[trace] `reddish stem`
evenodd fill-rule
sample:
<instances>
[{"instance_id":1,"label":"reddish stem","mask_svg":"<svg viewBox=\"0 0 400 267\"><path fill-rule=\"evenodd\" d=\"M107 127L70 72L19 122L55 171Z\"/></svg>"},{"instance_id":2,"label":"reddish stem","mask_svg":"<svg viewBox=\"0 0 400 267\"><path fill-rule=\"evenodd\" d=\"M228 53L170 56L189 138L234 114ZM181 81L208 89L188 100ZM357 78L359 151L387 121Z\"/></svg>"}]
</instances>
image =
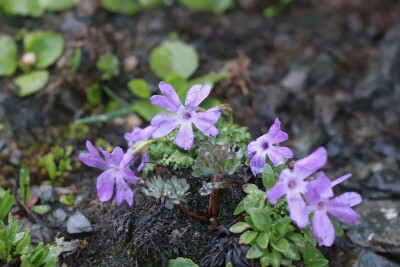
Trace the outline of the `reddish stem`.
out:
<instances>
[{"instance_id":1,"label":"reddish stem","mask_svg":"<svg viewBox=\"0 0 400 267\"><path fill-rule=\"evenodd\" d=\"M205 217L198 215L184 208L183 206L176 204L175 206L183 213L191 217L200 221L209 223L211 221Z\"/></svg>"},{"instance_id":2,"label":"reddish stem","mask_svg":"<svg viewBox=\"0 0 400 267\"><path fill-rule=\"evenodd\" d=\"M213 189L211 195L210 199L211 201L211 216L216 218L218 214L218 189Z\"/></svg>"}]
</instances>

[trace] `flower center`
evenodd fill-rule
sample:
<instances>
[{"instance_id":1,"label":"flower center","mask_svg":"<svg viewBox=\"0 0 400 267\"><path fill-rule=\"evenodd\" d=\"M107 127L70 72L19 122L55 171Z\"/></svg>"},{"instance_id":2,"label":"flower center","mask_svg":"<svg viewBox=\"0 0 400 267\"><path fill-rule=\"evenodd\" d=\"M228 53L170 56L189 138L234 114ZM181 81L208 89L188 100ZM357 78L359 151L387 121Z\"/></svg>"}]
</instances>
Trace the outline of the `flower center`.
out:
<instances>
[{"instance_id":1,"label":"flower center","mask_svg":"<svg viewBox=\"0 0 400 267\"><path fill-rule=\"evenodd\" d=\"M287 185L289 189L294 189L297 185L296 181L294 180L290 180L292 181L289 181Z\"/></svg>"},{"instance_id":2,"label":"flower center","mask_svg":"<svg viewBox=\"0 0 400 267\"><path fill-rule=\"evenodd\" d=\"M317 209L320 210L324 210L325 208L325 202L323 201L319 202L317 205Z\"/></svg>"},{"instance_id":3,"label":"flower center","mask_svg":"<svg viewBox=\"0 0 400 267\"><path fill-rule=\"evenodd\" d=\"M188 112L184 112L186 113L183 113L183 117L184 119L188 119L192 118L192 114Z\"/></svg>"},{"instance_id":4,"label":"flower center","mask_svg":"<svg viewBox=\"0 0 400 267\"><path fill-rule=\"evenodd\" d=\"M269 146L268 142L265 142L262 144L262 148L265 150L269 148Z\"/></svg>"}]
</instances>

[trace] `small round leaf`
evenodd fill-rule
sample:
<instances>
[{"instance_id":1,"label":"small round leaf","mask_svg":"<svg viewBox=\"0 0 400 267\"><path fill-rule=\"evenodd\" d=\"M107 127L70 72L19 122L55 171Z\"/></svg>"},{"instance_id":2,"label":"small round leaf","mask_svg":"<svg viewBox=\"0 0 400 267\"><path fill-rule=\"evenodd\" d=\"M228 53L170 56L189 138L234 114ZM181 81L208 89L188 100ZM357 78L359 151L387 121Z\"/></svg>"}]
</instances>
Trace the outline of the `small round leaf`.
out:
<instances>
[{"instance_id":1,"label":"small round leaf","mask_svg":"<svg viewBox=\"0 0 400 267\"><path fill-rule=\"evenodd\" d=\"M17 50L17 46L14 40L11 38L7 36L0 36L0 76L8 76L12 75L15 71L17 67L18 63Z\"/></svg>"},{"instance_id":2,"label":"small round leaf","mask_svg":"<svg viewBox=\"0 0 400 267\"><path fill-rule=\"evenodd\" d=\"M163 79L172 74L177 74L181 76L185 79L188 79L197 70L199 63L199 57L197 53L194 48L180 41L165 41L153 50L150 55L150 69L154 72L156 76Z\"/></svg>"},{"instance_id":3,"label":"small round leaf","mask_svg":"<svg viewBox=\"0 0 400 267\"><path fill-rule=\"evenodd\" d=\"M244 232L240 237L239 243L242 244L250 244L250 242L251 242L256 238L258 233L253 231L247 230L249 231Z\"/></svg>"},{"instance_id":4,"label":"small round leaf","mask_svg":"<svg viewBox=\"0 0 400 267\"><path fill-rule=\"evenodd\" d=\"M49 79L49 73L46 71L34 71L34 72L23 74L19 76L14 79L14 82L20 89L18 93L18 96L22 97L27 96L36 92L40 90L45 86Z\"/></svg>"},{"instance_id":5,"label":"small round leaf","mask_svg":"<svg viewBox=\"0 0 400 267\"><path fill-rule=\"evenodd\" d=\"M62 35L57 33L51 32L32 32L25 35L23 40L25 53L29 52L33 52L36 57L36 61L35 68L44 69L55 63L56 60L62 55L64 46L64 40Z\"/></svg>"},{"instance_id":6,"label":"small round leaf","mask_svg":"<svg viewBox=\"0 0 400 267\"><path fill-rule=\"evenodd\" d=\"M266 252L265 250L261 248L256 245L253 245L249 250L246 255L246 258L249 259L255 259L259 258Z\"/></svg>"},{"instance_id":7,"label":"small round leaf","mask_svg":"<svg viewBox=\"0 0 400 267\"><path fill-rule=\"evenodd\" d=\"M141 79L134 79L130 81L129 80L128 87L132 93L138 97L143 99L147 99L151 96L148 85L145 80Z\"/></svg>"}]
</instances>

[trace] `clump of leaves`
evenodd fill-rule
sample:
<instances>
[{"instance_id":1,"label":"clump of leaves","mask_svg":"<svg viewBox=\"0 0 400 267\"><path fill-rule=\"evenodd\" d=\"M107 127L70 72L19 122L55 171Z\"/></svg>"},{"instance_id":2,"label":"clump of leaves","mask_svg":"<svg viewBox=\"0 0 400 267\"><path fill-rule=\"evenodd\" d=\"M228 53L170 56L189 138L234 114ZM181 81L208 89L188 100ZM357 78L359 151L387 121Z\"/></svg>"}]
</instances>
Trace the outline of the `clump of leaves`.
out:
<instances>
[{"instance_id":1,"label":"clump of leaves","mask_svg":"<svg viewBox=\"0 0 400 267\"><path fill-rule=\"evenodd\" d=\"M61 245L63 242L63 238L57 239L54 245L41 243L34 249L31 248L31 235L28 227L24 232L18 233L19 222L12 217L11 213L8 214L8 228L0 219L0 263L8 263L15 259L19 259L21 262L21 266L33 267L37 267L45 265L47 267L52 267L56 265L58 258L62 251Z\"/></svg>"},{"instance_id":2,"label":"clump of leaves","mask_svg":"<svg viewBox=\"0 0 400 267\"><path fill-rule=\"evenodd\" d=\"M199 177L210 176L211 174L218 175L232 175L240 164L240 160L243 155L243 150L236 152L228 146L216 144L214 139L210 139L211 141L202 143L200 147L197 152L197 157L195 162L192 166L192 175L195 177Z\"/></svg>"},{"instance_id":3,"label":"clump of leaves","mask_svg":"<svg viewBox=\"0 0 400 267\"><path fill-rule=\"evenodd\" d=\"M230 229L231 232L241 234L239 242L251 246L246 255L247 259L258 259L262 267L271 265L275 267L283 265L290 265L295 261L299 261L302 255L309 258L309 262L314 264L318 262L319 266L328 266L328 261L324 259L321 253L314 254L314 256L310 255L310 250L317 251L315 247L316 242L312 235L309 228L299 232L292 224L284 199L279 200L278 204L274 206L270 205L267 201L267 197L264 191L259 190L257 186L252 184L247 184L243 188L248 195L241 201L235 211L235 215L243 214L244 220L233 225ZM271 185L265 184L265 188Z\"/></svg>"},{"instance_id":4,"label":"clump of leaves","mask_svg":"<svg viewBox=\"0 0 400 267\"><path fill-rule=\"evenodd\" d=\"M22 16L41 17L45 11L61 11L72 8L76 5L77 0L59 0L55 1L51 0L4 0L0 2L0 11L8 15L13 16Z\"/></svg>"},{"instance_id":5,"label":"clump of leaves","mask_svg":"<svg viewBox=\"0 0 400 267\"><path fill-rule=\"evenodd\" d=\"M119 61L117 57L113 54L111 53L107 53L100 56L96 64L96 67L103 72L102 77L100 77L104 80L109 80L119 74Z\"/></svg>"},{"instance_id":6,"label":"clump of leaves","mask_svg":"<svg viewBox=\"0 0 400 267\"><path fill-rule=\"evenodd\" d=\"M178 179L175 175L171 177L173 178L164 180L160 177L155 178L147 181L146 185L143 189L144 194L148 196L154 197L163 201L165 201L165 206L170 209L177 205L182 203L182 202L186 203L186 197L190 194L188 191L190 187L186 180L182 178Z\"/></svg>"},{"instance_id":7,"label":"clump of leaves","mask_svg":"<svg viewBox=\"0 0 400 267\"><path fill-rule=\"evenodd\" d=\"M69 146L65 149L59 146L56 146L51 149L51 152L42 158L41 162L45 168L50 179L50 182L54 184L58 184L62 182L63 179L66 175L68 171L72 170L71 161L70 156L73 150L73 146Z\"/></svg>"},{"instance_id":8,"label":"clump of leaves","mask_svg":"<svg viewBox=\"0 0 400 267\"><path fill-rule=\"evenodd\" d=\"M15 201L15 196L10 193L10 190L4 190L1 186L0 189L0 221L1 221L6 217L13 205Z\"/></svg>"}]
</instances>

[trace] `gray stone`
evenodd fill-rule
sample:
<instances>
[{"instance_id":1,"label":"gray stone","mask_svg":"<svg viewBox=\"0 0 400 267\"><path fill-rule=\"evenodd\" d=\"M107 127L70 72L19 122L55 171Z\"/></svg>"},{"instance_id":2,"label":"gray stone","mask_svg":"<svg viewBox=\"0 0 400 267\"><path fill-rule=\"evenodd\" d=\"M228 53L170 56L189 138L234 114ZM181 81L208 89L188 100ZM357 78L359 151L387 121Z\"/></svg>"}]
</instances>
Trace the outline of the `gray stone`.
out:
<instances>
[{"instance_id":1,"label":"gray stone","mask_svg":"<svg viewBox=\"0 0 400 267\"><path fill-rule=\"evenodd\" d=\"M295 93L301 91L304 87L308 77L309 69L307 68L298 68L300 69L295 69L291 71L286 75L282 81L282 86L288 90L289 91Z\"/></svg>"},{"instance_id":2,"label":"gray stone","mask_svg":"<svg viewBox=\"0 0 400 267\"><path fill-rule=\"evenodd\" d=\"M373 250L374 252L391 254L396 255L400 255L400 201L388 200L380 200L376 201L365 201L355 209L361 214L362 218L357 224L349 226L348 236L356 245Z\"/></svg>"},{"instance_id":3,"label":"gray stone","mask_svg":"<svg viewBox=\"0 0 400 267\"><path fill-rule=\"evenodd\" d=\"M76 213L68 218L67 223L67 233L70 234L76 234L89 233L93 232L93 229L90 222L84 215L79 212L76 212Z\"/></svg>"},{"instance_id":4,"label":"gray stone","mask_svg":"<svg viewBox=\"0 0 400 267\"><path fill-rule=\"evenodd\" d=\"M49 218L49 220L53 227L58 227L62 226L67 218L67 214L66 213L63 209L59 208L55 210L54 210Z\"/></svg>"},{"instance_id":5,"label":"gray stone","mask_svg":"<svg viewBox=\"0 0 400 267\"><path fill-rule=\"evenodd\" d=\"M377 172L374 173L372 177L368 183L368 187L370 187L374 189L375 190L379 189L378 190L394 194L400 194L400 171L392 169L385 169L385 170Z\"/></svg>"},{"instance_id":6,"label":"gray stone","mask_svg":"<svg viewBox=\"0 0 400 267\"><path fill-rule=\"evenodd\" d=\"M396 263L392 262L385 258L371 251L366 249L362 249L358 255L358 259L356 263L353 264L352 267L378 267L376 266L383 267L393 267L400 266Z\"/></svg>"},{"instance_id":7,"label":"gray stone","mask_svg":"<svg viewBox=\"0 0 400 267\"><path fill-rule=\"evenodd\" d=\"M33 195L37 195L39 199L43 202L49 202L54 201L53 192L53 186L51 185L42 185L40 186L32 186L31 189L31 194Z\"/></svg>"},{"instance_id":8,"label":"gray stone","mask_svg":"<svg viewBox=\"0 0 400 267\"><path fill-rule=\"evenodd\" d=\"M32 244L35 245L40 244L38 243L43 242L46 244L50 243L54 241L54 234L52 230L42 225L33 223L26 217L20 219L20 222L19 229L21 232L28 228L30 229Z\"/></svg>"}]
</instances>

